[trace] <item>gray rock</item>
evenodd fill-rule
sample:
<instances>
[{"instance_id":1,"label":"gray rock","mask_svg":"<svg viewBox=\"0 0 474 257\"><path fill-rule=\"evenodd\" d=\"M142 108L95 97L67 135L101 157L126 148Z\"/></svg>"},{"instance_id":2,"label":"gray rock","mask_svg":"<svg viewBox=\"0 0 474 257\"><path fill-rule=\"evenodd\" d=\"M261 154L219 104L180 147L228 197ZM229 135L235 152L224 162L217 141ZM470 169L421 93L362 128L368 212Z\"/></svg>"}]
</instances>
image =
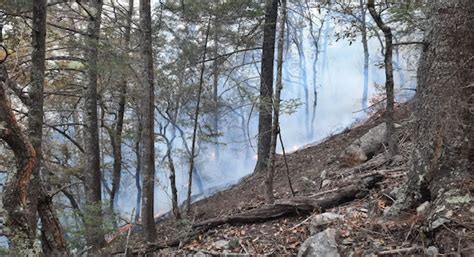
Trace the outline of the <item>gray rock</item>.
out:
<instances>
[{"instance_id":1,"label":"gray rock","mask_svg":"<svg viewBox=\"0 0 474 257\"><path fill-rule=\"evenodd\" d=\"M313 235L325 229L329 226L339 221L343 221L345 216L334 213L328 212L325 213L319 214L315 216L311 219L310 225L309 227L311 235Z\"/></svg>"},{"instance_id":2,"label":"gray rock","mask_svg":"<svg viewBox=\"0 0 474 257\"><path fill-rule=\"evenodd\" d=\"M416 208L417 214L422 215L427 215L430 209L430 202L428 201L426 201Z\"/></svg>"},{"instance_id":3,"label":"gray rock","mask_svg":"<svg viewBox=\"0 0 474 257\"><path fill-rule=\"evenodd\" d=\"M352 142L343 152L340 157L342 161L348 164L353 164L362 163L368 160L370 155L374 155L378 151L380 150L382 146L386 139L386 123L381 123L381 124L373 128L361 137Z\"/></svg>"},{"instance_id":4,"label":"gray rock","mask_svg":"<svg viewBox=\"0 0 474 257\"><path fill-rule=\"evenodd\" d=\"M336 230L332 228L329 228L324 231L317 234L309 238L304 242L300 248L298 253L298 257L314 256L317 257L339 257L340 255L337 248L336 237Z\"/></svg>"},{"instance_id":5,"label":"gray rock","mask_svg":"<svg viewBox=\"0 0 474 257\"><path fill-rule=\"evenodd\" d=\"M213 244L216 248L223 249L228 249L229 247L229 241L225 240L220 240L213 243Z\"/></svg>"},{"instance_id":6,"label":"gray rock","mask_svg":"<svg viewBox=\"0 0 474 257\"><path fill-rule=\"evenodd\" d=\"M327 170L323 170L320 175L320 177L322 180L326 179L327 175Z\"/></svg>"},{"instance_id":7,"label":"gray rock","mask_svg":"<svg viewBox=\"0 0 474 257\"><path fill-rule=\"evenodd\" d=\"M428 256L437 256L439 255L439 251L437 247L433 246L431 246L426 249L425 250L425 254Z\"/></svg>"},{"instance_id":8,"label":"gray rock","mask_svg":"<svg viewBox=\"0 0 474 257\"><path fill-rule=\"evenodd\" d=\"M326 179L324 180L323 180L321 184L321 188L327 187L328 186L332 184L332 180Z\"/></svg>"}]
</instances>

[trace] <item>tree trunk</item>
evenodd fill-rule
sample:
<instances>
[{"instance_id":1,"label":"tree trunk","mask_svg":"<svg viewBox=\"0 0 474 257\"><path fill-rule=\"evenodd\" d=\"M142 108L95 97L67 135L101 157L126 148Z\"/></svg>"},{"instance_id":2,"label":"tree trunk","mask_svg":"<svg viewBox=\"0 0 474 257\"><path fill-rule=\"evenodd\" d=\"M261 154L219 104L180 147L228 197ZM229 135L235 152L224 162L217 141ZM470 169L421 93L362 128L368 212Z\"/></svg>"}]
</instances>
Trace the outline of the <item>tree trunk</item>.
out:
<instances>
[{"instance_id":1,"label":"tree trunk","mask_svg":"<svg viewBox=\"0 0 474 257\"><path fill-rule=\"evenodd\" d=\"M41 222L41 237L43 254L47 256L68 256L67 243L64 237L64 233L58 218L55 211L52 200L52 196L47 195L42 189L38 202L38 211Z\"/></svg>"},{"instance_id":2,"label":"tree trunk","mask_svg":"<svg viewBox=\"0 0 474 257\"><path fill-rule=\"evenodd\" d=\"M282 76L283 72L283 54L284 48L285 28L287 16L287 0L282 0L279 39L278 37L277 73L277 77L275 94L273 102L273 119L271 139L270 158L270 166L268 167L267 176L265 182L266 187L265 191L266 203L270 204L274 202L273 186L273 182L275 170L276 149L277 143L277 139L279 132L279 120L280 110L281 92L283 88Z\"/></svg>"},{"instance_id":3,"label":"tree trunk","mask_svg":"<svg viewBox=\"0 0 474 257\"><path fill-rule=\"evenodd\" d=\"M393 66L393 37L391 28L387 25L384 22L379 14L375 9L374 0L369 0L367 5L370 13L380 30L384 33L385 41L385 53L384 60L385 66L386 84L385 82L387 104L386 105L386 111L385 116L387 128L387 134L386 132L388 147L388 153L391 160L397 153L397 141L395 133L394 116L394 89Z\"/></svg>"},{"instance_id":4,"label":"tree trunk","mask_svg":"<svg viewBox=\"0 0 474 257\"><path fill-rule=\"evenodd\" d=\"M6 84L8 80L8 74L4 65L0 63L0 138L6 142L13 152L16 159L16 171L7 183L4 190L3 202L3 206L6 212L5 225L9 230L8 239L11 252L20 255L28 255L35 254L34 247L35 232L29 224L31 216L28 210L30 181L35 169L37 162L36 153L33 146L28 139L24 136L11 108L11 103L5 92Z\"/></svg>"},{"instance_id":5,"label":"tree trunk","mask_svg":"<svg viewBox=\"0 0 474 257\"><path fill-rule=\"evenodd\" d=\"M141 139L140 138L142 132L141 131L141 121L138 121L137 128L138 126L137 133L138 138L136 139L135 146L136 162L135 183L137 191L136 202L136 210L135 221L139 220L141 216L141 205L142 189L140 181L141 181L141 175L140 177L141 167L141 159L140 148L141 150L140 143Z\"/></svg>"},{"instance_id":6,"label":"tree trunk","mask_svg":"<svg viewBox=\"0 0 474 257\"><path fill-rule=\"evenodd\" d=\"M394 205L388 210L387 215L395 215L406 209L412 208L425 201L431 201L433 206L429 219L429 228L434 241L442 252L457 252L469 246L469 238L453 236L453 232L461 235L463 228L458 224L468 224L468 218L463 222L463 217L469 216L472 198L474 176L473 169L473 153L474 121L472 112L474 89L474 56L474 34L472 30L474 17L474 2L470 0L455 0L451 1L429 1L428 29L425 38L426 45L421 57L418 73L418 86L416 98L416 128L414 136L414 165L409 174L409 180Z\"/></svg>"},{"instance_id":7,"label":"tree trunk","mask_svg":"<svg viewBox=\"0 0 474 257\"><path fill-rule=\"evenodd\" d=\"M124 121L124 117L126 101L127 87L127 80L126 75L122 75L122 80L119 87L119 102L118 107L117 120L115 126L113 130L113 135L111 135L112 147L114 160L113 164L112 185L110 196L110 211L113 212L114 206L117 200L117 196L119 192L121 179L122 159L122 136ZM124 59L128 55L130 42L131 29L131 25L133 12L134 0L129 0L127 15L127 25L125 29L123 42L124 46L123 53Z\"/></svg>"},{"instance_id":8,"label":"tree trunk","mask_svg":"<svg viewBox=\"0 0 474 257\"><path fill-rule=\"evenodd\" d=\"M181 219L181 215L180 213L178 199L178 195L176 183L176 171L174 163L172 156L172 142L167 142L168 146L167 154L168 164L170 171L170 178L169 176L170 181L172 196L172 210L175 218L177 219Z\"/></svg>"},{"instance_id":9,"label":"tree trunk","mask_svg":"<svg viewBox=\"0 0 474 257\"><path fill-rule=\"evenodd\" d=\"M366 13L366 9L364 4L364 0L360 0L361 20L361 40L363 45L364 59L364 72L363 70L364 78L363 86L362 105L362 110L366 110L368 106L368 98L369 76L369 56L368 41L367 32Z\"/></svg>"},{"instance_id":10,"label":"tree trunk","mask_svg":"<svg viewBox=\"0 0 474 257\"><path fill-rule=\"evenodd\" d=\"M193 176L192 176L195 171L195 166L194 168L196 145L198 124L199 118L201 97L203 89L204 77L205 65L205 61L207 53L207 49L209 36L211 23L211 18L209 18L209 22L207 26L206 36L205 38L203 55L202 60L202 65L200 75L199 85L197 99L196 108L193 121L194 125L192 139L191 151L190 156L190 164L188 176L188 187L186 207L187 214L190 214L191 209L191 205L192 187ZM202 186L201 189L202 191Z\"/></svg>"},{"instance_id":11,"label":"tree trunk","mask_svg":"<svg viewBox=\"0 0 474 257\"><path fill-rule=\"evenodd\" d=\"M269 160L271 144L272 111L273 83L273 76L275 47L276 27L278 12L278 0L266 0L266 7L263 41L262 48L263 48L261 66L261 79L259 103L259 114L258 137L258 148L257 152L258 156L257 163L254 172L259 172L266 171L269 165Z\"/></svg>"},{"instance_id":12,"label":"tree trunk","mask_svg":"<svg viewBox=\"0 0 474 257\"><path fill-rule=\"evenodd\" d=\"M142 103L142 116L141 120L142 124L141 149L141 161L143 180L142 209L142 224L144 228L145 241L149 242L153 242L157 236L154 219L154 192L155 170L155 154L154 117L154 76L153 59L152 40L151 17L151 9L150 0L140 0L140 15L141 43L142 73L144 77L142 81L143 92Z\"/></svg>"},{"instance_id":13,"label":"tree trunk","mask_svg":"<svg viewBox=\"0 0 474 257\"><path fill-rule=\"evenodd\" d=\"M84 133L85 147L85 189L86 203L90 218L86 220L86 240L88 245L93 247L93 249L97 249L105 243L102 228L101 191L100 149L99 142L99 133L97 104L98 96L97 90L98 76L98 51L101 21L102 5L102 0L91 0L89 6L90 11L93 17L89 17L87 32L88 32L86 58L88 62L87 73L88 80L87 87L85 91L85 121L86 125Z\"/></svg>"},{"instance_id":14,"label":"tree trunk","mask_svg":"<svg viewBox=\"0 0 474 257\"><path fill-rule=\"evenodd\" d=\"M317 35L315 35L314 30L314 23L312 18L310 15L309 19L310 29L310 34L312 38L314 49L314 53L312 67L313 74L312 75L313 97L311 122L309 138L314 138L314 130L315 128L314 123L316 118L316 114L318 101L318 87L317 87L319 72L317 65L318 65L320 50L320 40L322 32L324 25L325 19L322 19L320 27L319 27Z\"/></svg>"},{"instance_id":15,"label":"tree trunk","mask_svg":"<svg viewBox=\"0 0 474 257\"><path fill-rule=\"evenodd\" d=\"M218 51L219 43L218 45L220 25L217 17L215 17L214 26L214 52L213 54L215 59L213 62L213 100L214 104L213 123L213 129L216 137L215 141L214 149L215 158L218 162L220 158L219 132L219 99L218 95L219 79L219 66L221 61L218 57Z\"/></svg>"},{"instance_id":16,"label":"tree trunk","mask_svg":"<svg viewBox=\"0 0 474 257\"><path fill-rule=\"evenodd\" d=\"M56 254L67 254L67 246L64 237L64 233L55 212L51 198L47 193L42 185L41 177L42 157L43 125L44 116L43 105L44 80L45 68L46 34L47 0L34 1L33 9L32 48L33 46L32 59L31 81L29 95L30 103L28 117L28 124L29 136L33 147L36 153L36 161L31 182L29 207L30 217L30 225L31 229L35 234L38 212L42 223L41 231L42 235L41 239L42 243L43 253L47 255ZM43 201L39 199L48 199Z\"/></svg>"}]
</instances>

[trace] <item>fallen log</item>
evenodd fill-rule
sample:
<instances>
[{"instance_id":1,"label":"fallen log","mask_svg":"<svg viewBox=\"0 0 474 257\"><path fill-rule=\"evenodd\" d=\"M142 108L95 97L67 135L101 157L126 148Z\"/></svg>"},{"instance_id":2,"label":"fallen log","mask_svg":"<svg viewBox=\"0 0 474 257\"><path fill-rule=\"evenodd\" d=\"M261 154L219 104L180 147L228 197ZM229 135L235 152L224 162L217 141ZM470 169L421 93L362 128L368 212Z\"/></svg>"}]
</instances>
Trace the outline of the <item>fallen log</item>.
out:
<instances>
[{"instance_id":1,"label":"fallen log","mask_svg":"<svg viewBox=\"0 0 474 257\"><path fill-rule=\"evenodd\" d=\"M304 212L308 212L316 210L323 211L327 209L335 207L366 195L368 189L372 188L383 179L383 175L378 173L354 182L354 184L341 188L327 195L320 197L306 197L300 196L278 201L274 204L262 206L242 213L224 217L217 217L193 224L193 228L203 228L208 229L225 224L242 224L260 222L293 215Z\"/></svg>"},{"instance_id":2,"label":"fallen log","mask_svg":"<svg viewBox=\"0 0 474 257\"><path fill-rule=\"evenodd\" d=\"M275 204L262 206L239 214L223 217L217 217L193 224L193 231L186 236L156 243L147 244L130 250L130 254L145 254L169 247L176 247L185 244L198 235L203 233L208 230L223 224L241 224L261 222L316 210L323 211L329 209L365 196L368 192L368 190L374 188L374 186L384 178L383 174L378 173L359 179L355 179L353 184L348 186L342 187L323 196L312 196L304 197L300 196L277 201ZM112 255L122 254L126 251L122 250L114 253Z\"/></svg>"}]
</instances>

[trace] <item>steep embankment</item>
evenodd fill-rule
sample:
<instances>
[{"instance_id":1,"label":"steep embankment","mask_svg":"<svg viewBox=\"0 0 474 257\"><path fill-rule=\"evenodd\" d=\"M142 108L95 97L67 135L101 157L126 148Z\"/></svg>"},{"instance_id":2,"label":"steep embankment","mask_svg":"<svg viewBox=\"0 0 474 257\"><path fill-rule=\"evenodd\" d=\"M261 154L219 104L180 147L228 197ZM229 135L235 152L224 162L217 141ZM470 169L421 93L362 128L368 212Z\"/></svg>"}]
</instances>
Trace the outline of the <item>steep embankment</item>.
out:
<instances>
[{"instance_id":1,"label":"steep embankment","mask_svg":"<svg viewBox=\"0 0 474 257\"><path fill-rule=\"evenodd\" d=\"M367 121L332 137L317 145L307 147L286 156L292 183L298 198L292 198L286 173L286 166L282 156L278 157L276 168L275 185L275 194L280 203L287 203L296 199L297 205L285 205L284 212L268 212L268 206L264 205L263 187L265 174L252 174L233 187L193 204L192 220L177 222L171 219L158 223L159 241L155 244L141 245L139 233L132 235L129 245L135 253L155 252L163 254L198 253L216 254L222 253L265 254L296 254L305 240L313 234L329 226L335 228L339 250L343 255L369 253L389 253L394 246L401 247L406 246L407 251L415 252L420 250L412 245L426 245L429 240L419 231L423 213L407 214L394 220L386 220L383 216L383 210L392 203L394 190L404 181L411 162L411 132L410 125L411 105L405 105L398 108L396 113L397 123L401 125L397 132L400 153L393 162L388 162L383 147L367 161L362 163L353 162L339 158L347 147L383 121L380 114L375 115ZM338 218L322 225L318 221L321 208L307 208L322 203L311 199L334 199L336 201L322 208L327 212L339 214ZM251 219L235 219L232 225L224 224L234 218L256 213L264 218L257 222ZM364 178L375 178L377 184L362 188ZM124 243L114 252L123 252ZM206 223L206 220L216 221L215 217L220 222Z\"/></svg>"}]
</instances>

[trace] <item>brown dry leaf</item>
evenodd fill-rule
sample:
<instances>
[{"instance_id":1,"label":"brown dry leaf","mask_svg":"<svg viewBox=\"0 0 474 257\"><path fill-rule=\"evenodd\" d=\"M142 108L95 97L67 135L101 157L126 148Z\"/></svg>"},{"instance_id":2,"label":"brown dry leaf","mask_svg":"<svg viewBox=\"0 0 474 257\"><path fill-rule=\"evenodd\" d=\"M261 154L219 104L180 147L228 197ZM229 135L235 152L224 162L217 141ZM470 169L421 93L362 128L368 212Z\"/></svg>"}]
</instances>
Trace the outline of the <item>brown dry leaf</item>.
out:
<instances>
[{"instance_id":1,"label":"brown dry leaf","mask_svg":"<svg viewBox=\"0 0 474 257\"><path fill-rule=\"evenodd\" d=\"M345 237L343 238L349 237L350 233L350 231L348 230L341 229L340 232L341 237Z\"/></svg>"},{"instance_id":2,"label":"brown dry leaf","mask_svg":"<svg viewBox=\"0 0 474 257\"><path fill-rule=\"evenodd\" d=\"M385 201L384 201L380 199L377 201L377 204L378 208L384 210L386 208L386 204Z\"/></svg>"}]
</instances>

